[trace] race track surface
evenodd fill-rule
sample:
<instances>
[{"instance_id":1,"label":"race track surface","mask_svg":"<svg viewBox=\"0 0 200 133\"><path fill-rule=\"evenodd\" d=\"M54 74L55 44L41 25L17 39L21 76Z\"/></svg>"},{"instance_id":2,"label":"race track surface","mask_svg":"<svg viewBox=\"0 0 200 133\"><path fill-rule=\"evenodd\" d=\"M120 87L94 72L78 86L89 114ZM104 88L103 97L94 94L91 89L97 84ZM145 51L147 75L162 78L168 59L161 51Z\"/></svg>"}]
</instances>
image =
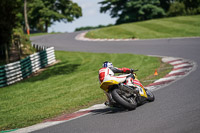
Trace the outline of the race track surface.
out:
<instances>
[{"instance_id":1,"label":"race track surface","mask_svg":"<svg viewBox=\"0 0 200 133\"><path fill-rule=\"evenodd\" d=\"M143 105L132 111L126 111L118 109L109 109L97 110L86 116L57 125L39 130L35 131L35 133L106 133L179 133L196 133L200 132L200 68L197 66L200 66L200 38L164 39L147 40L125 41L118 42L110 41L106 42L86 41L78 41L74 39L79 32L75 33L70 33L32 37L31 39L34 43L45 46L54 46L56 50L71 51L97 52L106 53L128 53L148 55L155 55L177 57L188 59L194 61L197 65L196 70L192 72L187 76L168 86L154 92L156 99L154 102Z\"/></svg>"}]
</instances>

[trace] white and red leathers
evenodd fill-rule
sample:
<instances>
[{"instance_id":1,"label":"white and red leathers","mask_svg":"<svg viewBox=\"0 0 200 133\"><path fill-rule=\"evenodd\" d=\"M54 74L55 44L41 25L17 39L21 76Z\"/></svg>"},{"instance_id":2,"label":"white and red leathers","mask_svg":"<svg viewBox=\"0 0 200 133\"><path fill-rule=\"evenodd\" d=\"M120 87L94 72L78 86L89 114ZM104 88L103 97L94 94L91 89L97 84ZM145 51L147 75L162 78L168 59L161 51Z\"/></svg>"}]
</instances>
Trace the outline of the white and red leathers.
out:
<instances>
[{"instance_id":1,"label":"white and red leathers","mask_svg":"<svg viewBox=\"0 0 200 133\"><path fill-rule=\"evenodd\" d=\"M114 76L114 73L130 73L131 71L132 70L128 68L124 68L108 67L103 67L105 68L101 68L99 71L99 80L100 84L103 82L110 80L114 80L120 83L124 83L130 86L134 85L132 83L133 79L130 77L131 78L127 77L131 74L126 74L118 76Z\"/></svg>"}]
</instances>

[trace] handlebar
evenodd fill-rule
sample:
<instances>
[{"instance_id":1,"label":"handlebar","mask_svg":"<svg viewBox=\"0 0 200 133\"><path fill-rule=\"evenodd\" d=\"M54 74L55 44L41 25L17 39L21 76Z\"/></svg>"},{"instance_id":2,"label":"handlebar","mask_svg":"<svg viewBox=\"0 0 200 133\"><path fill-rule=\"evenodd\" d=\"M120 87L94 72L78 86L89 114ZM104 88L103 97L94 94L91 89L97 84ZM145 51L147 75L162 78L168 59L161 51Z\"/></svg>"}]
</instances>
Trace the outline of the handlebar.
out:
<instances>
[{"instance_id":1,"label":"handlebar","mask_svg":"<svg viewBox=\"0 0 200 133\"><path fill-rule=\"evenodd\" d=\"M135 69L131 69L132 72L130 73L134 73L134 72L138 71L138 69L134 70Z\"/></svg>"}]
</instances>

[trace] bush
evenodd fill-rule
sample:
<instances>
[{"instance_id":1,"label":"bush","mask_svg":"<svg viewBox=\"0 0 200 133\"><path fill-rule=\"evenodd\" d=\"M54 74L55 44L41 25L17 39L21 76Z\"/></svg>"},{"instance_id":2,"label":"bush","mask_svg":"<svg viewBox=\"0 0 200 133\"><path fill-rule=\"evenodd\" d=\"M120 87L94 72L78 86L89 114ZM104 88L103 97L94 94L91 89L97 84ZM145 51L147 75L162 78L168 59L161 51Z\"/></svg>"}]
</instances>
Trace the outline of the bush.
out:
<instances>
[{"instance_id":1,"label":"bush","mask_svg":"<svg viewBox=\"0 0 200 133\"><path fill-rule=\"evenodd\" d=\"M171 4L168 13L167 11L167 16L179 16L186 15L185 7L184 3L176 2L172 4Z\"/></svg>"},{"instance_id":2,"label":"bush","mask_svg":"<svg viewBox=\"0 0 200 133\"><path fill-rule=\"evenodd\" d=\"M139 14L142 16L143 20L147 20L155 18L161 18L165 16L165 11L161 8L151 4L147 4L142 7L141 8L139 11Z\"/></svg>"},{"instance_id":3,"label":"bush","mask_svg":"<svg viewBox=\"0 0 200 133\"><path fill-rule=\"evenodd\" d=\"M31 42L28 35L24 34L24 33L21 27L19 28L17 28L13 30L12 41L14 41L15 37L19 37L20 45L22 51L21 55L22 53L21 57L22 59L28 56L29 55L33 54L33 53L37 51L32 47Z\"/></svg>"},{"instance_id":4,"label":"bush","mask_svg":"<svg viewBox=\"0 0 200 133\"><path fill-rule=\"evenodd\" d=\"M196 8L186 9L187 16L188 15L195 15L200 14L200 7Z\"/></svg>"}]
</instances>

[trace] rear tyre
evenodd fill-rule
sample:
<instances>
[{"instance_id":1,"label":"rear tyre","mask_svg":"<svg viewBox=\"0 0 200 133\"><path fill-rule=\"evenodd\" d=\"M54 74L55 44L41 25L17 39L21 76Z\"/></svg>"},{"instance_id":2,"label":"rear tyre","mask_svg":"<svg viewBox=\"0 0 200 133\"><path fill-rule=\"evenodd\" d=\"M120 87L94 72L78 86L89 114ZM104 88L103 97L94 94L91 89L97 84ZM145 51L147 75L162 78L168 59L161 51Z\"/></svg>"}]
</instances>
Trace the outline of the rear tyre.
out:
<instances>
[{"instance_id":1,"label":"rear tyre","mask_svg":"<svg viewBox=\"0 0 200 133\"><path fill-rule=\"evenodd\" d=\"M137 106L137 104L134 98L132 97L134 96L128 97L127 97L120 91L122 90L117 89L113 89L111 93L114 100L118 103L125 108L129 109L130 110L134 110Z\"/></svg>"},{"instance_id":2,"label":"rear tyre","mask_svg":"<svg viewBox=\"0 0 200 133\"><path fill-rule=\"evenodd\" d=\"M150 90L146 89L145 89L147 96L148 96L147 101L152 102L155 100L155 96L154 95Z\"/></svg>"}]
</instances>

